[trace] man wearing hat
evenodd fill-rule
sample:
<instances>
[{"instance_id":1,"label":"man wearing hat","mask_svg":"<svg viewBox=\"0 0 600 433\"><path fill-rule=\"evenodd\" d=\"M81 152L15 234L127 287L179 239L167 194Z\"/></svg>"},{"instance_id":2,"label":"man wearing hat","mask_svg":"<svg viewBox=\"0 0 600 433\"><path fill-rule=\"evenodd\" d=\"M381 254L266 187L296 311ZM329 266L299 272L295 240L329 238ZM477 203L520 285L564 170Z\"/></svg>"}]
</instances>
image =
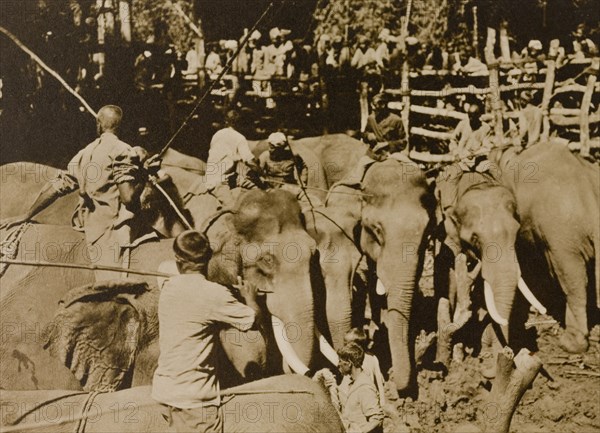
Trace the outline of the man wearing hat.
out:
<instances>
[{"instance_id":1,"label":"man wearing hat","mask_svg":"<svg viewBox=\"0 0 600 433\"><path fill-rule=\"evenodd\" d=\"M244 283L237 287L245 304L238 301L227 287L206 280L208 262L211 256L209 242L205 236L195 230L188 230L178 235L173 244L173 248L179 275L166 279L162 287L158 304L159 334L160 353L152 384L152 397L164 406L165 416L174 430L180 432L223 432L223 415L221 407L220 388L217 375L216 350L221 325L231 326L243 332L253 329L261 311L256 301L257 290L254 286Z\"/></svg>"},{"instance_id":2,"label":"man wearing hat","mask_svg":"<svg viewBox=\"0 0 600 433\"><path fill-rule=\"evenodd\" d=\"M267 178L266 182L273 188L280 188L288 190L297 195L303 191L297 186L301 184L306 185L308 178L308 170L302 158L293 154L286 136L281 132L274 132L268 137L269 149L261 154L259 158L259 162L263 173Z\"/></svg>"}]
</instances>

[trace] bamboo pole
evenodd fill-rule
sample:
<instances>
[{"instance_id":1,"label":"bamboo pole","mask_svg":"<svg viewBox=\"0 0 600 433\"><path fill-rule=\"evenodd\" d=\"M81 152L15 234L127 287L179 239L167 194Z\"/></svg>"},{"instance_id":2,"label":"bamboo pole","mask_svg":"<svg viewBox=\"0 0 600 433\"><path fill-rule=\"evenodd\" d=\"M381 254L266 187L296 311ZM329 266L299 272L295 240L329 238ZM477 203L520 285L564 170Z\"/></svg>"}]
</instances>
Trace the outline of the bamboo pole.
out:
<instances>
[{"instance_id":1,"label":"bamboo pole","mask_svg":"<svg viewBox=\"0 0 600 433\"><path fill-rule=\"evenodd\" d=\"M403 102L402 119L405 131L409 131L410 101L409 71L409 67L408 58L406 58L402 66L402 70L401 85L403 94L402 99ZM407 151L410 151L410 140L407 133Z\"/></svg>"},{"instance_id":2,"label":"bamboo pole","mask_svg":"<svg viewBox=\"0 0 600 433\"><path fill-rule=\"evenodd\" d=\"M47 72L53 77L60 82L67 91L77 98L86 110L95 117L97 117L97 113L92 109L82 96L77 93L59 74L52 69L40 58L32 51L22 43L19 39L6 29L0 25L0 31L10 39L22 50L26 53Z\"/></svg>"},{"instance_id":3,"label":"bamboo pole","mask_svg":"<svg viewBox=\"0 0 600 433\"><path fill-rule=\"evenodd\" d=\"M489 81L490 93L489 97L494 118L494 131L496 146L501 146L504 137L503 130L502 102L499 81L499 64L494 54L495 36L495 30L488 28L488 37L485 52L485 58L489 71Z\"/></svg>"},{"instance_id":4,"label":"bamboo pole","mask_svg":"<svg viewBox=\"0 0 600 433\"><path fill-rule=\"evenodd\" d=\"M549 105L553 92L553 88L555 79L556 63L556 59L558 55L558 49L561 42L557 39L553 39L550 44L549 53L547 63L546 79L544 84L544 88L541 108L543 117L542 130L540 141L547 141L550 133Z\"/></svg>"},{"instance_id":5,"label":"bamboo pole","mask_svg":"<svg viewBox=\"0 0 600 433\"><path fill-rule=\"evenodd\" d=\"M597 76L600 70L600 58L594 58L588 75L586 89L583 95L581 104L580 125L580 139L581 145L580 154L585 157L590 155L590 140L589 129L590 119L589 112L595 85L597 80Z\"/></svg>"},{"instance_id":6,"label":"bamboo pole","mask_svg":"<svg viewBox=\"0 0 600 433\"><path fill-rule=\"evenodd\" d=\"M480 57L478 39L479 39L478 24L478 10L477 6L473 6L472 8L473 22L473 30L472 41L473 51L476 58L479 59Z\"/></svg>"}]
</instances>

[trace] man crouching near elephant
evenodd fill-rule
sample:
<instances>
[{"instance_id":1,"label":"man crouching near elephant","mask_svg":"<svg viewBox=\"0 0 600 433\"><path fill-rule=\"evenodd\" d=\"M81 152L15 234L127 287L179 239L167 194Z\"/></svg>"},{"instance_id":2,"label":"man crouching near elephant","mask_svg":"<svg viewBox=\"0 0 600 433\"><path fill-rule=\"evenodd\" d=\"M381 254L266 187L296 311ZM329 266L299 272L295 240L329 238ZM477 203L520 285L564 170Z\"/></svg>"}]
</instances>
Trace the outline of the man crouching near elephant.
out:
<instances>
[{"instance_id":1,"label":"man crouching near elephant","mask_svg":"<svg viewBox=\"0 0 600 433\"><path fill-rule=\"evenodd\" d=\"M255 287L244 284L238 287L246 305L236 300L227 287L206 280L208 263L211 253L208 240L197 231L187 230L176 237L173 247L179 275L167 279L162 288L158 305L160 354L152 385L152 397L165 406L166 417L175 432L223 432L222 402L219 395L220 389L216 373L215 347L219 333L219 324L231 325L241 331L248 331L257 323L260 311L256 301L257 291Z\"/></svg>"}]
</instances>

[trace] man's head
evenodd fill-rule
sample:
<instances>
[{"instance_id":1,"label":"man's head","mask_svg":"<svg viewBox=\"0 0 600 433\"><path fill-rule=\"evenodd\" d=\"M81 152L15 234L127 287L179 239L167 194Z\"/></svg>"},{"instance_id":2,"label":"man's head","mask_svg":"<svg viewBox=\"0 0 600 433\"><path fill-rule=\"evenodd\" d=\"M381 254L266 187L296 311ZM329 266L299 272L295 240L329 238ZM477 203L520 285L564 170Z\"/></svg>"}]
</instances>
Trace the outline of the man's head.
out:
<instances>
[{"instance_id":1,"label":"man's head","mask_svg":"<svg viewBox=\"0 0 600 433\"><path fill-rule=\"evenodd\" d=\"M279 149L287 149L287 138L284 133L280 132L275 132L270 134L268 138L269 150L271 151L275 151Z\"/></svg>"},{"instance_id":2,"label":"man's head","mask_svg":"<svg viewBox=\"0 0 600 433\"><path fill-rule=\"evenodd\" d=\"M482 109L480 105L476 103L470 103L467 109L467 113L472 129L478 129L481 124Z\"/></svg>"},{"instance_id":3,"label":"man's head","mask_svg":"<svg viewBox=\"0 0 600 433\"><path fill-rule=\"evenodd\" d=\"M206 274L206 269L212 253L208 239L198 231L192 230L188 230L179 234L174 240L173 247L176 263L180 273L197 273Z\"/></svg>"},{"instance_id":4,"label":"man's head","mask_svg":"<svg viewBox=\"0 0 600 433\"><path fill-rule=\"evenodd\" d=\"M354 343L348 343L338 350L339 363L338 367L339 367L341 373L345 375L351 375L353 368L358 369L362 368L362 366L364 359L364 351L358 344L353 342Z\"/></svg>"},{"instance_id":5,"label":"man's head","mask_svg":"<svg viewBox=\"0 0 600 433\"><path fill-rule=\"evenodd\" d=\"M240 122L240 113L236 110L231 109L226 112L224 118L224 122L225 126L229 127L234 128L234 129L238 127Z\"/></svg>"},{"instance_id":6,"label":"man's head","mask_svg":"<svg viewBox=\"0 0 600 433\"><path fill-rule=\"evenodd\" d=\"M121 108L117 106L113 105L108 105L101 108L98 113L97 118L97 131L99 135L105 132L117 133L122 119L123 114Z\"/></svg>"},{"instance_id":7,"label":"man's head","mask_svg":"<svg viewBox=\"0 0 600 433\"><path fill-rule=\"evenodd\" d=\"M379 93L374 96L372 100L372 108L374 112L379 113L387 113L388 109L388 104L389 100L388 96L384 93Z\"/></svg>"},{"instance_id":8,"label":"man's head","mask_svg":"<svg viewBox=\"0 0 600 433\"><path fill-rule=\"evenodd\" d=\"M368 342L368 338L364 330L360 328L356 327L346 333L343 338L344 344L355 343L359 345L364 350L366 350Z\"/></svg>"}]
</instances>

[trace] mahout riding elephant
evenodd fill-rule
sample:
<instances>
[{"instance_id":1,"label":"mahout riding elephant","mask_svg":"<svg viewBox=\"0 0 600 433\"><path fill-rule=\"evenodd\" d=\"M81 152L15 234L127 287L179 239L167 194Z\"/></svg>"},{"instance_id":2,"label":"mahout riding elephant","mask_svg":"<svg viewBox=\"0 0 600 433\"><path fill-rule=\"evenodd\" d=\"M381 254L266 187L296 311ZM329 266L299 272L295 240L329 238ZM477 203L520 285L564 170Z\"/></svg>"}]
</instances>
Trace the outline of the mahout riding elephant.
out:
<instances>
[{"instance_id":1,"label":"mahout riding elephant","mask_svg":"<svg viewBox=\"0 0 600 433\"><path fill-rule=\"evenodd\" d=\"M518 262L524 279L540 299L561 322L563 318L567 331L560 336L560 345L569 352L582 352L588 349L589 326L598 321L597 309L600 304L600 215L600 167L573 153L560 142L538 142L519 154L512 148L504 151L500 149L492 151L490 158L496 165L495 175L515 196L520 225L517 247ZM505 319L511 315L514 288L509 286L493 289L498 311ZM559 312L556 300L562 297L561 292L566 297L566 309ZM512 265L512 273L519 269ZM588 317L588 312L592 312L592 317Z\"/></svg>"},{"instance_id":2,"label":"mahout riding elephant","mask_svg":"<svg viewBox=\"0 0 600 433\"><path fill-rule=\"evenodd\" d=\"M35 200L45 184L53 181L60 170L41 164L25 162L17 162L0 166L0 200L3 204L0 210L0 220L23 215ZM170 200L178 206L184 208L179 191L187 191L204 172L205 164L200 160L180 153L168 148L163 157L164 173L169 174L159 180L159 187L170 196ZM180 232L180 218L159 189L149 183L142 194L142 212L144 212L144 220L149 222L155 230L165 237L174 237ZM43 224L64 225L71 225L79 198L78 193L74 192L59 198L36 216L35 221Z\"/></svg>"},{"instance_id":3,"label":"mahout riding elephant","mask_svg":"<svg viewBox=\"0 0 600 433\"><path fill-rule=\"evenodd\" d=\"M361 156L365 154L367 147L364 143L345 134L333 134L324 136L309 137L290 141L291 148L298 155L304 159L309 171L308 186L318 186L327 189L344 178L357 164ZM268 143L263 141L249 143L254 155L258 158L263 151L268 150ZM313 161L316 154L317 161ZM324 178L320 177L324 174Z\"/></svg>"},{"instance_id":4,"label":"mahout riding elephant","mask_svg":"<svg viewBox=\"0 0 600 433\"><path fill-rule=\"evenodd\" d=\"M138 282L109 281L83 287L79 284L93 282L91 271L50 271L56 268L35 268L10 265L2 278L3 330L14 324L18 327L2 343L2 356L11 362L3 362L2 387L6 389L79 389L80 385L67 375L59 360L67 364L85 389L117 389L125 386L149 383L157 361L157 313L158 281L153 277L146 278L145 285ZM302 227L299 207L292 194L282 191L251 191L241 197L238 210L232 215L224 215L207 231L215 252L209 266L209 279L228 284L234 283L239 275L270 292L264 302L267 316L273 315L273 333L265 338L257 332L241 335L231 330L222 332L223 351L231 357L231 364L238 370L240 380L248 380L282 370L282 363L273 346L279 346L286 364L296 369L314 365L317 354L313 296L311 284L311 267L315 243ZM23 234L18 258L27 259L29 244L36 244L41 251L49 250L52 245L58 244L65 250L49 260L57 260L86 263L85 253L69 249L54 234L64 237L68 232L76 245L83 244L83 236L65 227L35 225ZM131 266L154 272L164 262L173 258L171 239L141 244L131 255ZM26 339L29 322L24 315L37 327L36 339ZM43 290L43 301L29 302L33 291ZM60 359L50 358L44 344ZM229 231L219 231L219 224L228 226ZM235 376L232 368L228 377Z\"/></svg>"},{"instance_id":5,"label":"mahout riding elephant","mask_svg":"<svg viewBox=\"0 0 600 433\"><path fill-rule=\"evenodd\" d=\"M141 386L109 393L91 393L60 390L3 391L0 395L0 403L3 409L0 423L2 430L17 429L21 426L39 432L51 432L56 433L76 431L81 432L124 433L131 432L162 433L170 430L164 416L165 408L151 398L150 386ZM224 432L262 433L267 432L345 432L342 421L321 385L298 374L272 377L221 390Z\"/></svg>"}]
</instances>

